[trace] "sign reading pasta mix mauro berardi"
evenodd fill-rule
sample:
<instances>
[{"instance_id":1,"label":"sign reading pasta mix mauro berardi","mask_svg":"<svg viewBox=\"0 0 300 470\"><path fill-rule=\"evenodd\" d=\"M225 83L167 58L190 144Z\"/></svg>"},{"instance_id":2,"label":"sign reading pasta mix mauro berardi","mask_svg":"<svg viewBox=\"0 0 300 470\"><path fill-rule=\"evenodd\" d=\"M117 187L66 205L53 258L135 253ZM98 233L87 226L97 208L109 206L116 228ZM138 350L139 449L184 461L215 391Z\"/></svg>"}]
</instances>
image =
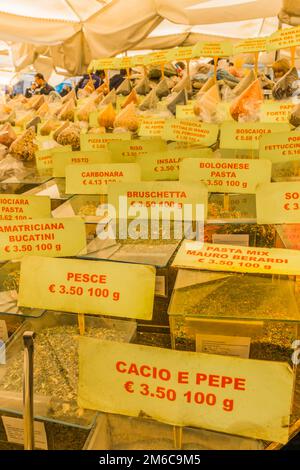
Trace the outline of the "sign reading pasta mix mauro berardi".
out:
<instances>
[{"instance_id":1,"label":"sign reading pasta mix mauro berardi","mask_svg":"<svg viewBox=\"0 0 300 470\"><path fill-rule=\"evenodd\" d=\"M38 256L23 259L21 265L18 305L26 307L39 308L77 313L86 313L147 320L152 320L155 285L155 268L151 266L136 265L106 261L94 261L70 259L44 258Z\"/></svg>"},{"instance_id":2,"label":"sign reading pasta mix mauro berardi","mask_svg":"<svg viewBox=\"0 0 300 470\"><path fill-rule=\"evenodd\" d=\"M111 413L121 414L138 417L142 414L150 418L172 425L198 427L215 431L270 441L286 443L288 439L290 410L293 387L293 374L289 364L271 361L244 359L219 355L180 351L106 341L88 337L79 337L79 376L78 403L80 407Z\"/></svg>"},{"instance_id":3,"label":"sign reading pasta mix mauro berardi","mask_svg":"<svg viewBox=\"0 0 300 470\"><path fill-rule=\"evenodd\" d=\"M52 218L37 219L19 222L2 222L0 225L0 260L16 259L25 256L30 256L34 255L60 257L69 256L75 256L80 252L86 248L86 235L84 222L79 216L72 218L68 218L56 219Z\"/></svg>"},{"instance_id":4,"label":"sign reading pasta mix mauro berardi","mask_svg":"<svg viewBox=\"0 0 300 470\"><path fill-rule=\"evenodd\" d=\"M274 248L246 247L241 246L204 243L185 240L182 244L173 262L173 266L182 268L206 270L219 271L227 271L247 273L278 274L287 275L300 275L300 251Z\"/></svg>"}]
</instances>

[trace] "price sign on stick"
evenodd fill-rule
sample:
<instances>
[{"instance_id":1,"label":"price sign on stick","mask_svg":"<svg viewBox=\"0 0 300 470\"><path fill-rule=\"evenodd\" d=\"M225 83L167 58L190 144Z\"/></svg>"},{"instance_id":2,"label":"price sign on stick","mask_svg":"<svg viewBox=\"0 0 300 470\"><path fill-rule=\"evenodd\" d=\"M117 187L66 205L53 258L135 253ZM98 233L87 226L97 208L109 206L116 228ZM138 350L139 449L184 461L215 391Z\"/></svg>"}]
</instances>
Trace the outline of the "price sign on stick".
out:
<instances>
[{"instance_id":1,"label":"price sign on stick","mask_svg":"<svg viewBox=\"0 0 300 470\"><path fill-rule=\"evenodd\" d=\"M300 133L296 132L281 132L283 133L269 134L262 137L259 143L259 157L264 159L268 159L274 163L278 163L290 161L295 160L300 160Z\"/></svg>"},{"instance_id":2,"label":"price sign on stick","mask_svg":"<svg viewBox=\"0 0 300 470\"><path fill-rule=\"evenodd\" d=\"M73 194L107 194L109 183L123 182L140 181L141 177L141 171L139 165L134 163L106 163L108 164L80 165L71 165L66 168L66 193Z\"/></svg>"},{"instance_id":3,"label":"price sign on stick","mask_svg":"<svg viewBox=\"0 0 300 470\"><path fill-rule=\"evenodd\" d=\"M288 427L293 387L293 374L291 368L285 363L229 357L218 355L179 351L105 341L82 336L79 341L79 378L78 403L80 407L111 413L121 414L138 417L142 414L150 418L173 425L198 427L215 431L270 441L287 443L289 431Z\"/></svg>"},{"instance_id":4,"label":"price sign on stick","mask_svg":"<svg viewBox=\"0 0 300 470\"><path fill-rule=\"evenodd\" d=\"M186 142L198 144L204 147L208 147L212 145L216 142L218 135L219 129L217 125L213 124L205 123L195 120L189 120L167 119L162 133L162 137L167 140L181 141Z\"/></svg>"},{"instance_id":5,"label":"price sign on stick","mask_svg":"<svg viewBox=\"0 0 300 470\"><path fill-rule=\"evenodd\" d=\"M183 160L180 167L179 177L180 181L201 181L206 183L210 192L231 193L243 193L254 194L259 183L267 182L271 182L271 162L267 160L225 159L204 158L192 159L188 158Z\"/></svg>"},{"instance_id":6,"label":"price sign on stick","mask_svg":"<svg viewBox=\"0 0 300 470\"><path fill-rule=\"evenodd\" d=\"M10 194L2 194L0 197L0 221L22 221L37 218L51 217L51 205L50 198L46 196L30 196Z\"/></svg>"},{"instance_id":7,"label":"price sign on stick","mask_svg":"<svg viewBox=\"0 0 300 470\"><path fill-rule=\"evenodd\" d=\"M152 316L155 285L155 268L150 266L128 264L124 263L62 259L33 257L23 259L21 266L19 300L19 305L37 308L38 305L42 305L44 309L57 310L67 312L100 314L118 317L133 318L145 320L151 320Z\"/></svg>"},{"instance_id":8,"label":"price sign on stick","mask_svg":"<svg viewBox=\"0 0 300 470\"><path fill-rule=\"evenodd\" d=\"M100 163L109 163L111 160L110 153L106 150L101 150L97 151L83 151L55 152L53 154L53 177L65 177L65 171L67 166L72 165L84 165Z\"/></svg>"},{"instance_id":9,"label":"price sign on stick","mask_svg":"<svg viewBox=\"0 0 300 470\"><path fill-rule=\"evenodd\" d=\"M299 182L283 182L281 183L272 183L260 185L257 190L256 196L257 214L257 224L300 224L300 186Z\"/></svg>"},{"instance_id":10,"label":"price sign on stick","mask_svg":"<svg viewBox=\"0 0 300 470\"><path fill-rule=\"evenodd\" d=\"M181 246L173 262L173 266L182 268L206 270L219 271L227 271L247 273L254 273L292 275L300 275L300 251L294 250L247 247L206 243L202 244L198 242L188 241L184 241Z\"/></svg>"},{"instance_id":11,"label":"price sign on stick","mask_svg":"<svg viewBox=\"0 0 300 470\"><path fill-rule=\"evenodd\" d=\"M154 119L150 118L148 119L142 119L140 127L138 132L140 137L157 138L161 138L162 136L162 132L164 128L165 124L165 119Z\"/></svg>"},{"instance_id":12,"label":"price sign on stick","mask_svg":"<svg viewBox=\"0 0 300 470\"><path fill-rule=\"evenodd\" d=\"M155 139L151 140L139 139L140 140L132 141L112 142L108 144L108 149L111 154L112 161L115 163L126 163L135 162L137 157L148 155L152 153L162 151L167 149L166 143L161 139Z\"/></svg>"},{"instance_id":13,"label":"price sign on stick","mask_svg":"<svg viewBox=\"0 0 300 470\"><path fill-rule=\"evenodd\" d=\"M59 257L70 256L75 256L80 252L86 248L86 234L84 222L79 216L74 218L56 219L44 218L46 219L37 219L19 222L4 222L0 224L0 260L16 259L25 256L34 255Z\"/></svg>"},{"instance_id":14,"label":"price sign on stick","mask_svg":"<svg viewBox=\"0 0 300 470\"><path fill-rule=\"evenodd\" d=\"M259 149L259 142L262 137L271 134L275 134L281 132L287 132L291 129L288 123L242 123L226 122L221 125L220 148L225 149Z\"/></svg>"}]
</instances>

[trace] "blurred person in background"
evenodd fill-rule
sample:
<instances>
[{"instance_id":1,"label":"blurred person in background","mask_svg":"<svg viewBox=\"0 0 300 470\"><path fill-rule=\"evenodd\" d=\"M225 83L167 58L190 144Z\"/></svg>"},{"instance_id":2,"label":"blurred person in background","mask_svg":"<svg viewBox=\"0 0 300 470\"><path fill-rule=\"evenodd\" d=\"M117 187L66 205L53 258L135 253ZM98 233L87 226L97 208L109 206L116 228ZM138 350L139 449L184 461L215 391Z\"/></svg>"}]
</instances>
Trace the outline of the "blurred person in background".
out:
<instances>
[{"instance_id":1,"label":"blurred person in background","mask_svg":"<svg viewBox=\"0 0 300 470\"><path fill-rule=\"evenodd\" d=\"M36 87L34 93L34 94L38 94L49 95L51 91L54 91L54 87L51 86L45 79L42 73L37 73L35 76L35 81Z\"/></svg>"},{"instance_id":2,"label":"blurred person in background","mask_svg":"<svg viewBox=\"0 0 300 470\"><path fill-rule=\"evenodd\" d=\"M89 82L91 79L93 82L94 88L96 89L100 87L104 82L105 78L105 72L102 70L97 70L96 72L89 74L84 74L83 76L78 83L75 88L76 92L81 89L85 88L85 87Z\"/></svg>"},{"instance_id":3,"label":"blurred person in background","mask_svg":"<svg viewBox=\"0 0 300 470\"><path fill-rule=\"evenodd\" d=\"M127 73L126 69L121 69L119 73L119 74L114 75L110 80L109 84L110 86L110 90L118 88L126 78ZM131 73L131 69L130 68L129 73Z\"/></svg>"}]
</instances>

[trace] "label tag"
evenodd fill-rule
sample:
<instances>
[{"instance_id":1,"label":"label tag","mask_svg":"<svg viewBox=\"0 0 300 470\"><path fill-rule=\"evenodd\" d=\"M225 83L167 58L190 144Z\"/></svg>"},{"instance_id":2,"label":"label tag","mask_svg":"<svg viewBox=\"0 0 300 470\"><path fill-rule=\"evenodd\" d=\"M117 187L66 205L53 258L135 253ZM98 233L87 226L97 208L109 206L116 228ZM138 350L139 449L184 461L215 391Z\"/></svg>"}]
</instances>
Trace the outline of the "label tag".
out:
<instances>
[{"instance_id":1,"label":"label tag","mask_svg":"<svg viewBox=\"0 0 300 470\"><path fill-rule=\"evenodd\" d=\"M155 292L155 296L162 297L167 297L166 286L166 280L165 276L156 276Z\"/></svg>"},{"instance_id":2,"label":"label tag","mask_svg":"<svg viewBox=\"0 0 300 470\"><path fill-rule=\"evenodd\" d=\"M213 154L212 149L208 148L190 149L183 148L178 150L169 150L165 152L159 152L143 156L137 158L136 162L140 165L142 174L142 181L162 181L179 180L179 164L186 158L196 158L203 157L210 158Z\"/></svg>"},{"instance_id":3,"label":"label tag","mask_svg":"<svg viewBox=\"0 0 300 470\"><path fill-rule=\"evenodd\" d=\"M263 37L261 38L256 38L246 39L239 42L235 45L233 46L234 54L234 55L245 54L260 52L266 51L267 47L267 38Z\"/></svg>"},{"instance_id":4,"label":"label tag","mask_svg":"<svg viewBox=\"0 0 300 470\"><path fill-rule=\"evenodd\" d=\"M45 196L30 196L10 194L2 194L0 197L0 221L19 221L37 218L44 218L51 217L51 202L49 197Z\"/></svg>"},{"instance_id":5,"label":"label tag","mask_svg":"<svg viewBox=\"0 0 300 470\"><path fill-rule=\"evenodd\" d=\"M233 55L233 43L229 41L225 41L219 42L216 41L212 42L199 41L194 47L193 52L193 57L217 57L219 58L224 57L228 57Z\"/></svg>"},{"instance_id":6,"label":"label tag","mask_svg":"<svg viewBox=\"0 0 300 470\"><path fill-rule=\"evenodd\" d=\"M56 219L52 218L36 219L26 222L3 222L0 226L0 260L4 260L17 259L24 256L35 256L33 255L60 257L71 256L75 256L80 252L86 248L86 235L84 222L79 216L72 218L66 218Z\"/></svg>"},{"instance_id":7,"label":"label tag","mask_svg":"<svg viewBox=\"0 0 300 470\"><path fill-rule=\"evenodd\" d=\"M7 326L5 320L0 320L0 337L5 343L8 339L8 333Z\"/></svg>"},{"instance_id":8,"label":"label tag","mask_svg":"<svg viewBox=\"0 0 300 470\"><path fill-rule=\"evenodd\" d=\"M115 134L109 133L111 134L86 134L82 133L80 136L80 147L82 151L107 150L107 146L109 142L116 140L122 141L123 140L131 140L131 132L121 132Z\"/></svg>"},{"instance_id":9,"label":"label tag","mask_svg":"<svg viewBox=\"0 0 300 470\"><path fill-rule=\"evenodd\" d=\"M48 309L78 313L87 313L145 320L152 320L155 285L155 268L151 266L112 262L32 257L24 259L21 264L20 285L18 304L25 307L38 308Z\"/></svg>"},{"instance_id":10,"label":"label tag","mask_svg":"<svg viewBox=\"0 0 300 470\"><path fill-rule=\"evenodd\" d=\"M165 123L165 119L161 119L149 118L147 119L142 119L138 133L140 137L153 137L160 138L162 137L162 133Z\"/></svg>"},{"instance_id":11,"label":"label tag","mask_svg":"<svg viewBox=\"0 0 300 470\"><path fill-rule=\"evenodd\" d=\"M281 132L287 132L291 129L288 123L264 123L260 122L256 123L245 123L225 122L221 125L220 148L237 149L259 149L259 142L262 137L269 134L273 134Z\"/></svg>"},{"instance_id":12,"label":"label tag","mask_svg":"<svg viewBox=\"0 0 300 470\"><path fill-rule=\"evenodd\" d=\"M102 150L104 151L79 151L59 153L55 152L53 154L53 177L65 177L66 167L70 165L85 165L101 163L107 163L111 162L111 157L108 151Z\"/></svg>"},{"instance_id":13,"label":"label tag","mask_svg":"<svg viewBox=\"0 0 300 470\"><path fill-rule=\"evenodd\" d=\"M257 160L219 159L207 159L202 158L198 159L186 159L180 164L179 181L201 181L207 184L209 192L230 193L243 193L254 194L258 184L271 181L271 163L267 160Z\"/></svg>"},{"instance_id":14,"label":"label tag","mask_svg":"<svg viewBox=\"0 0 300 470\"><path fill-rule=\"evenodd\" d=\"M249 246L249 235L247 234L217 234L217 233L212 235L212 242L215 244L238 245L239 246Z\"/></svg>"},{"instance_id":15,"label":"label tag","mask_svg":"<svg viewBox=\"0 0 300 470\"><path fill-rule=\"evenodd\" d=\"M72 152L72 147L69 145L66 146L56 147L48 149L39 150L35 152L35 156L36 164L37 168L43 170L48 169L52 169L53 167L53 154L56 153Z\"/></svg>"},{"instance_id":16,"label":"label tag","mask_svg":"<svg viewBox=\"0 0 300 470\"><path fill-rule=\"evenodd\" d=\"M189 426L270 441L285 443L288 439L289 430L288 426L293 388L293 373L288 364L270 361L245 359L192 352L171 350L145 346L104 341L93 338L80 336L79 341L79 377L78 402L80 407L130 416L145 416L174 426Z\"/></svg>"},{"instance_id":17,"label":"label tag","mask_svg":"<svg viewBox=\"0 0 300 470\"><path fill-rule=\"evenodd\" d=\"M282 183L272 183L260 185L257 190L256 196L257 212L257 224L300 224L300 186L299 182L292 182L288 183L284 182Z\"/></svg>"},{"instance_id":18,"label":"label tag","mask_svg":"<svg viewBox=\"0 0 300 470\"><path fill-rule=\"evenodd\" d=\"M123 182L133 182L141 180L141 171L139 165L134 163L121 164L119 163L107 163L107 164L81 165L73 165L66 167L66 194L107 194L109 185L112 183Z\"/></svg>"},{"instance_id":19,"label":"label tag","mask_svg":"<svg viewBox=\"0 0 300 470\"><path fill-rule=\"evenodd\" d=\"M24 422L22 418L16 418L12 417L2 416L2 420L5 430L8 442L24 445ZM35 447L42 450L48 450L47 437L44 423L36 421L34 421L34 437Z\"/></svg>"},{"instance_id":20,"label":"label tag","mask_svg":"<svg viewBox=\"0 0 300 470\"><path fill-rule=\"evenodd\" d=\"M260 141L259 148L259 158L268 159L274 163L286 162L289 161L296 160L300 161L300 133L296 132L283 132L270 135L263 136Z\"/></svg>"},{"instance_id":21,"label":"label tag","mask_svg":"<svg viewBox=\"0 0 300 470\"><path fill-rule=\"evenodd\" d=\"M269 36L267 40L267 48L268 52L275 50L283 49L298 46L300 45L300 26L292 28L287 28L281 29Z\"/></svg>"},{"instance_id":22,"label":"label tag","mask_svg":"<svg viewBox=\"0 0 300 470\"><path fill-rule=\"evenodd\" d=\"M173 266L183 268L216 271L225 271L251 273L276 274L289 275L300 275L300 251L274 248L259 248L230 245L221 245L206 243L202 244L192 241L183 241L183 242L173 262Z\"/></svg>"},{"instance_id":23,"label":"label tag","mask_svg":"<svg viewBox=\"0 0 300 470\"><path fill-rule=\"evenodd\" d=\"M166 140L181 141L200 144L204 147L208 147L212 145L216 142L218 135L219 129L216 124L211 124L205 123L195 120L189 120L167 119L162 133L162 137Z\"/></svg>"},{"instance_id":24,"label":"label tag","mask_svg":"<svg viewBox=\"0 0 300 470\"><path fill-rule=\"evenodd\" d=\"M191 119L195 118L194 107L194 102L193 104L181 105L177 105L176 108L176 119Z\"/></svg>"},{"instance_id":25,"label":"label tag","mask_svg":"<svg viewBox=\"0 0 300 470\"><path fill-rule=\"evenodd\" d=\"M228 356L233 356L247 359L249 358L250 350L251 338L247 337L226 336L220 335L204 335L196 335L196 351L204 353Z\"/></svg>"},{"instance_id":26,"label":"label tag","mask_svg":"<svg viewBox=\"0 0 300 470\"><path fill-rule=\"evenodd\" d=\"M126 209L126 218L131 219L138 216L146 220L162 219L183 220L189 210L189 220L196 220L198 214L202 221L206 218L208 194L206 186L202 184L173 182L162 182L117 183L109 185L108 192L108 203L115 208L116 213L120 217L122 213ZM201 212L197 209L197 205L201 206ZM124 201L119 198L123 197Z\"/></svg>"},{"instance_id":27,"label":"label tag","mask_svg":"<svg viewBox=\"0 0 300 470\"><path fill-rule=\"evenodd\" d=\"M142 157L147 156L151 153L163 151L167 149L166 143L161 139L149 140L144 140L140 139L135 141L129 141L119 142L119 141L108 143L108 149L111 154L112 158L112 162L117 163L134 163L138 157Z\"/></svg>"},{"instance_id":28,"label":"label tag","mask_svg":"<svg viewBox=\"0 0 300 470\"><path fill-rule=\"evenodd\" d=\"M284 123L288 123L290 114L298 103L292 102L285 102L267 101L261 105L260 112L260 120L264 122Z\"/></svg>"}]
</instances>

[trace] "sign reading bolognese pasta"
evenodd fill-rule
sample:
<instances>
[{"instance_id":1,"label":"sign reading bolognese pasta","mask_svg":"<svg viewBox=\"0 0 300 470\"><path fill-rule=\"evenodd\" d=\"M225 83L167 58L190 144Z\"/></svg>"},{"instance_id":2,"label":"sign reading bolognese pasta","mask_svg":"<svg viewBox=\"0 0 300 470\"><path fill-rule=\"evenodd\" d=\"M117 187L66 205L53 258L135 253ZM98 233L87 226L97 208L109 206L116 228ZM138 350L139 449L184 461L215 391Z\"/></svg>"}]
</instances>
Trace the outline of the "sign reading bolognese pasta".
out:
<instances>
[{"instance_id":1,"label":"sign reading bolognese pasta","mask_svg":"<svg viewBox=\"0 0 300 470\"><path fill-rule=\"evenodd\" d=\"M180 181L201 181L206 183L210 192L231 193L255 193L258 184L271 181L271 163L267 160L258 160L216 159L196 158L194 159L185 159L180 165L180 170L179 177Z\"/></svg>"},{"instance_id":2,"label":"sign reading bolognese pasta","mask_svg":"<svg viewBox=\"0 0 300 470\"><path fill-rule=\"evenodd\" d=\"M1 223L0 228L0 260L16 259L25 256L31 256L35 255L56 257L75 256L80 252L86 248L86 234L83 220L79 217L72 218L52 219L49 218L37 219L25 222L9 222Z\"/></svg>"},{"instance_id":3,"label":"sign reading bolognese pasta","mask_svg":"<svg viewBox=\"0 0 300 470\"><path fill-rule=\"evenodd\" d=\"M129 182L140 181L141 177L141 171L139 165L134 163L121 164L117 163L107 163L109 164L79 165L71 165L66 168L66 193L73 194L107 194L109 184L120 182Z\"/></svg>"}]
</instances>

